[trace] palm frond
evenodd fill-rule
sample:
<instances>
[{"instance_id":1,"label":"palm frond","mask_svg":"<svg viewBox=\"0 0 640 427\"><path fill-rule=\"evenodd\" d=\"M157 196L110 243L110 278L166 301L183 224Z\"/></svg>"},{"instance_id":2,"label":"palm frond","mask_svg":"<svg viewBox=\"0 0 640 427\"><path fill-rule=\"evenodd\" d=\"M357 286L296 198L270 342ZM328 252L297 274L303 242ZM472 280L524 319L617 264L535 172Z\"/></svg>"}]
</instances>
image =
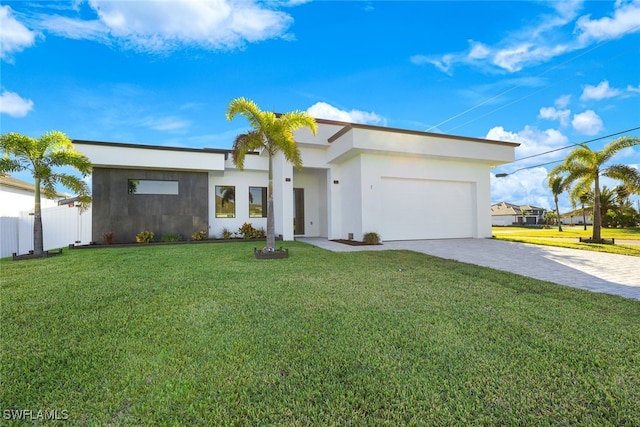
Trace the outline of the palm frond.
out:
<instances>
[{"instance_id":1,"label":"palm frond","mask_svg":"<svg viewBox=\"0 0 640 427\"><path fill-rule=\"evenodd\" d=\"M635 193L640 194L640 171L627 165L612 165L603 170L603 175L622 182L629 191Z\"/></svg>"},{"instance_id":2,"label":"palm frond","mask_svg":"<svg viewBox=\"0 0 640 427\"><path fill-rule=\"evenodd\" d=\"M623 136L613 141L608 144L599 152L601 161L603 163L612 158L616 154L623 149L631 147L640 145L640 138L629 137L627 136Z\"/></svg>"}]
</instances>

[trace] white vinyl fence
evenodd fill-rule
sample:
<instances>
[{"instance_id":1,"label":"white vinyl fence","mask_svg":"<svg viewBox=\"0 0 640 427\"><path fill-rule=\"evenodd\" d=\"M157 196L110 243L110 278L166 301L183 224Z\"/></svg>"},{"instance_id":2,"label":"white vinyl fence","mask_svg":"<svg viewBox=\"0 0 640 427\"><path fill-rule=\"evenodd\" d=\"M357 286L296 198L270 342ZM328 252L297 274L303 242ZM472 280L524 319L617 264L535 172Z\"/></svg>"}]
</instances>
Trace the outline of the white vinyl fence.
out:
<instances>
[{"instance_id":1,"label":"white vinyl fence","mask_svg":"<svg viewBox=\"0 0 640 427\"><path fill-rule=\"evenodd\" d=\"M91 208L83 212L77 206L64 205L42 209L43 235L43 245L45 250L67 247L71 244L89 244L91 240ZM25 254L33 249L33 225L34 217L28 210L20 213L20 217L0 217L0 244L1 250L0 257L4 258L10 256L14 253Z\"/></svg>"}]
</instances>

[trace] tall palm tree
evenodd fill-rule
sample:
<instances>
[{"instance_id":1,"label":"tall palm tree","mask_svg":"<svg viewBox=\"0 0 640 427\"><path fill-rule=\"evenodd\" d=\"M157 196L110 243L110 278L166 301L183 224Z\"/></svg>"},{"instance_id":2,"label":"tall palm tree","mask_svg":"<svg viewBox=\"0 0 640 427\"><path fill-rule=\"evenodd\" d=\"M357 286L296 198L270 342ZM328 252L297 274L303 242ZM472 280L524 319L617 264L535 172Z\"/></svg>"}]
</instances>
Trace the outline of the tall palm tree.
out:
<instances>
[{"instance_id":1,"label":"tall palm tree","mask_svg":"<svg viewBox=\"0 0 640 427\"><path fill-rule=\"evenodd\" d=\"M555 206L555 210L558 222L558 231L563 232L562 226L558 203L559 195L563 193L567 189L567 184L565 180L562 176L558 175L549 175L548 181L548 185L554 197Z\"/></svg>"},{"instance_id":2,"label":"tall palm tree","mask_svg":"<svg viewBox=\"0 0 640 427\"><path fill-rule=\"evenodd\" d=\"M569 186L575 183L571 191L571 200L577 200L581 194L591 189L593 184L594 202L593 216L594 214L592 241L598 242L602 240L601 235L600 184L600 177L605 176L629 185L633 188L640 182L640 171L626 165L618 164L606 166L607 162L622 149L634 146L640 145L640 139L629 137L621 137L609 143L600 151L593 151L586 144L581 144L569 154L563 163L550 171L550 175L566 174L566 180Z\"/></svg>"},{"instance_id":3,"label":"tall palm tree","mask_svg":"<svg viewBox=\"0 0 640 427\"><path fill-rule=\"evenodd\" d=\"M64 133L57 131L52 131L44 134L38 139L11 132L0 136L0 150L3 155L0 161L0 172L5 173L25 171L29 171L34 179L35 204L34 211L34 255L43 255L43 236L41 212L41 190L47 197L54 198L56 193L55 186L60 184L68 188L78 195L80 201L85 206L90 202L89 187L82 179L72 174L55 171L60 167L70 166L78 171L85 177L91 172L91 164L88 158L81 153L75 150L71 141Z\"/></svg>"},{"instance_id":4,"label":"tall palm tree","mask_svg":"<svg viewBox=\"0 0 640 427\"><path fill-rule=\"evenodd\" d=\"M294 138L294 131L301 128L308 128L314 135L317 131L317 125L315 119L305 112L295 111L279 115L272 112L262 111L253 101L243 98L236 98L231 101L227 108L226 117L230 122L238 114L244 117L252 127L251 131L238 135L234 142L232 152L232 159L235 165L241 170L243 169L245 156L248 152L263 150L267 152L269 160L267 204L267 247L275 247L275 226L273 200L273 173L272 158L277 152L282 152L286 160L293 164L297 169L301 169L302 165L301 153Z\"/></svg>"}]
</instances>

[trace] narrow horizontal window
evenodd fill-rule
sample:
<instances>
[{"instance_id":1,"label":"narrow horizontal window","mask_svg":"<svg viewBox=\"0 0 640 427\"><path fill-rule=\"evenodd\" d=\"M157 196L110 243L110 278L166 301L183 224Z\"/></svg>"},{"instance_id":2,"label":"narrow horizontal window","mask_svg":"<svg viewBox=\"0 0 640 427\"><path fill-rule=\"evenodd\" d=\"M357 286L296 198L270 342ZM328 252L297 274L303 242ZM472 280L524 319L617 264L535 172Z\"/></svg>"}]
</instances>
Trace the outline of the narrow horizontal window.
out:
<instances>
[{"instance_id":1,"label":"narrow horizontal window","mask_svg":"<svg viewBox=\"0 0 640 427\"><path fill-rule=\"evenodd\" d=\"M128 179L128 194L141 194L164 195L179 195L179 186L178 181L158 180L146 180Z\"/></svg>"},{"instance_id":2,"label":"narrow horizontal window","mask_svg":"<svg viewBox=\"0 0 640 427\"><path fill-rule=\"evenodd\" d=\"M263 218L267 216L267 187L249 187L249 218Z\"/></svg>"},{"instance_id":3,"label":"narrow horizontal window","mask_svg":"<svg viewBox=\"0 0 640 427\"><path fill-rule=\"evenodd\" d=\"M216 218L235 218L235 186L215 186L215 204L216 210L215 214Z\"/></svg>"}]
</instances>

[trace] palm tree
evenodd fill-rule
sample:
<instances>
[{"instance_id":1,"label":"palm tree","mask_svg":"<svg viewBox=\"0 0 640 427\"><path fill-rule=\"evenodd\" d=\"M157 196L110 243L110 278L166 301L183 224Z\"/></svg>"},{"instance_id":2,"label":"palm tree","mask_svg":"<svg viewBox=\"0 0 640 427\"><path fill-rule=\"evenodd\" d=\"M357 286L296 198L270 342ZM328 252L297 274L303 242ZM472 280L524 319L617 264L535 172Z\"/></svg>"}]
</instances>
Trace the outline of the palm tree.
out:
<instances>
[{"instance_id":1,"label":"palm tree","mask_svg":"<svg viewBox=\"0 0 640 427\"><path fill-rule=\"evenodd\" d=\"M601 236L600 186L600 177L605 176L629 185L633 188L640 182L640 172L630 166L619 164L604 166L608 161L622 149L634 146L640 145L640 139L629 137L621 137L609 143L600 151L592 151L586 144L581 144L569 154L563 163L550 171L550 175L566 174L566 180L568 185L575 183L571 191L571 200L577 200L581 194L591 189L593 184L594 202L593 216L594 214L592 241L597 242L602 241Z\"/></svg>"},{"instance_id":2,"label":"palm tree","mask_svg":"<svg viewBox=\"0 0 640 427\"><path fill-rule=\"evenodd\" d=\"M555 206L555 210L558 221L558 231L563 232L562 227L561 218L558 205L558 199L560 194L566 190L567 184L565 180L562 176L558 175L550 175L548 179L548 185L551 190L554 197Z\"/></svg>"},{"instance_id":3,"label":"palm tree","mask_svg":"<svg viewBox=\"0 0 640 427\"><path fill-rule=\"evenodd\" d=\"M277 152L282 152L286 160L294 165L297 169L301 169L302 165L301 154L293 135L294 131L301 128L307 128L314 134L318 131L315 119L305 112L295 111L279 115L272 112L262 111L253 101L243 98L236 98L231 101L227 109L226 118L231 121L238 113L247 120L253 129L249 132L238 135L234 142L232 152L232 159L235 165L241 170L243 169L245 156L248 152L263 150L267 152L269 160L268 177L267 210L267 247L273 248L275 244L273 193L273 173L272 158Z\"/></svg>"},{"instance_id":4,"label":"palm tree","mask_svg":"<svg viewBox=\"0 0 640 427\"><path fill-rule=\"evenodd\" d=\"M39 256L43 254L43 237L41 211L41 190L49 198L55 197L55 185L60 184L68 188L78 195L80 201L85 207L90 202L89 187L81 178L70 174L56 171L58 167L70 166L78 171L85 177L91 172L91 164L88 158L74 149L71 141L63 132L53 131L44 134L38 139L33 138L16 133L8 133L0 136L0 149L4 157L0 160L0 173L27 171L31 173L35 181L34 185L35 197L34 220L34 255Z\"/></svg>"}]
</instances>

